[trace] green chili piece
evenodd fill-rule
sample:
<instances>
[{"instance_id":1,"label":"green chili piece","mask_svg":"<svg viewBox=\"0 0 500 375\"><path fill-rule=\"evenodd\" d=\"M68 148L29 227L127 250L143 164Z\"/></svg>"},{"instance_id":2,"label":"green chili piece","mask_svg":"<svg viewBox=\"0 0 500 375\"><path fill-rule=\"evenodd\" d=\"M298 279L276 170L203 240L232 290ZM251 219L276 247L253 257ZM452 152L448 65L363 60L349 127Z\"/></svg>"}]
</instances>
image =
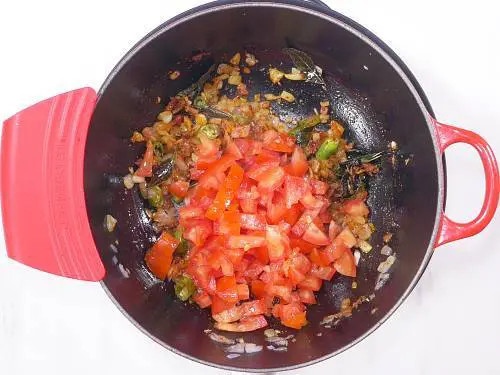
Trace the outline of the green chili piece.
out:
<instances>
[{"instance_id":1,"label":"green chili piece","mask_svg":"<svg viewBox=\"0 0 500 375\"><path fill-rule=\"evenodd\" d=\"M148 200L151 206L155 208L158 208L162 206L164 202L164 199L162 191L160 187L158 186L152 186L148 191Z\"/></svg>"},{"instance_id":2,"label":"green chili piece","mask_svg":"<svg viewBox=\"0 0 500 375\"><path fill-rule=\"evenodd\" d=\"M315 115L308 118L299 121L296 127L292 129L289 133L292 135L297 135L297 133L309 128L311 128L317 125L321 122L320 116L319 115Z\"/></svg>"},{"instance_id":3,"label":"green chili piece","mask_svg":"<svg viewBox=\"0 0 500 375\"><path fill-rule=\"evenodd\" d=\"M164 146L161 142L155 141L157 142L153 142L153 150L155 155L158 159L162 159L162 158L164 154Z\"/></svg>"},{"instance_id":4,"label":"green chili piece","mask_svg":"<svg viewBox=\"0 0 500 375\"><path fill-rule=\"evenodd\" d=\"M208 106L204 99L200 96L198 96L194 99L193 104L193 106L198 109L203 109L207 107Z\"/></svg>"},{"instance_id":5,"label":"green chili piece","mask_svg":"<svg viewBox=\"0 0 500 375\"><path fill-rule=\"evenodd\" d=\"M174 280L175 284L174 288L176 296L182 301L186 301L195 293L196 287L192 279L186 275L182 275Z\"/></svg>"},{"instance_id":6,"label":"green chili piece","mask_svg":"<svg viewBox=\"0 0 500 375\"><path fill-rule=\"evenodd\" d=\"M321 145L317 151L316 154L316 159L321 160L327 160L331 156L336 153L337 149L338 149L339 141L337 140L330 139L326 139Z\"/></svg>"},{"instance_id":7,"label":"green chili piece","mask_svg":"<svg viewBox=\"0 0 500 375\"><path fill-rule=\"evenodd\" d=\"M217 125L213 124L208 124L203 126L199 129L199 133L201 133L203 134L210 139L216 139L219 135L219 129Z\"/></svg>"},{"instance_id":8,"label":"green chili piece","mask_svg":"<svg viewBox=\"0 0 500 375\"><path fill-rule=\"evenodd\" d=\"M180 256L184 256L187 252L189 248L189 245L187 241L183 237L184 228L180 227L178 227L173 234L176 239L180 241L178 245L175 250L175 254Z\"/></svg>"}]
</instances>

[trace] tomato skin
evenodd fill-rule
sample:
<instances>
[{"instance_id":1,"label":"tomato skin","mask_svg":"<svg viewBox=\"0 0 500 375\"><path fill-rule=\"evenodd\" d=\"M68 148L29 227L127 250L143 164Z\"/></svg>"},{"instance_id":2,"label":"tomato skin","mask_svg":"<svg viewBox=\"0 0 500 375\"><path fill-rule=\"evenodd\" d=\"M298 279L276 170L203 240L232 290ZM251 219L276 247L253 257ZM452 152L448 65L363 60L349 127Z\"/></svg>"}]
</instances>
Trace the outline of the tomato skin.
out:
<instances>
[{"instance_id":1,"label":"tomato skin","mask_svg":"<svg viewBox=\"0 0 500 375\"><path fill-rule=\"evenodd\" d=\"M263 246L265 243L265 238L261 236L249 235L237 235L239 236L231 235L228 240L228 244L229 248L246 248L250 249L251 248Z\"/></svg>"},{"instance_id":2,"label":"tomato skin","mask_svg":"<svg viewBox=\"0 0 500 375\"><path fill-rule=\"evenodd\" d=\"M193 301L197 303L199 307L203 309L204 308L211 306L212 302L212 300L210 296L205 292L198 292L192 297L193 299Z\"/></svg>"},{"instance_id":3,"label":"tomato skin","mask_svg":"<svg viewBox=\"0 0 500 375\"><path fill-rule=\"evenodd\" d=\"M313 292L309 290L300 289L299 291L299 295L300 301L301 302L305 304L316 304L317 302L315 296Z\"/></svg>"},{"instance_id":4,"label":"tomato skin","mask_svg":"<svg viewBox=\"0 0 500 375\"><path fill-rule=\"evenodd\" d=\"M309 290L314 291L319 291L322 285L322 280L317 277L311 275L307 275L305 279L297 286L301 289Z\"/></svg>"},{"instance_id":5,"label":"tomato skin","mask_svg":"<svg viewBox=\"0 0 500 375\"><path fill-rule=\"evenodd\" d=\"M344 203L343 207L343 211L347 214L353 216L360 216L367 217L369 214L369 210L363 199L352 199Z\"/></svg>"},{"instance_id":6,"label":"tomato skin","mask_svg":"<svg viewBox=\"0 0 500 375\"><path fill-rule=\"evenodd\" d=\"M153 144L150 140L149 142L148 140L146 150L142 159L139 168L133 173L137 176L144 177L150 177L152 176L152 172L154 157L154 149Z\"/></svg>"},{"instance_id":7,"label":"tomato skin","mask_svg":"<svg viewBox=\"0 0 500 375\"><path fill-rule=\"evenodd\" d=\"M168 274L173 258L173 253L180 242L167 232L163 232L159 239L156 242L147 252L145 257L145 261L148 267L155 276L161 280L165 280Z\"/></svg>"},{"instance_id":8,"label":"tomato skin","mask_svg":"<svg viewBox=\"0 0 500 375\"><path fill-rule=\"evenodd\" d=\"M266 219L265 215L261 214L241 214L240 217L240 224L242 229L259 230L265 230L266 226Z\"/></svg>"},{"instance_id":9,"label":"tomato skin","mask_svg":"<svg viewBox=\"0 0 500 375\"><path fill-rule=\"evenodd\" d=\"M267 322L264 316L261 315L253 317L239 320L241 321L237 323L218 323L220 322L215 323L214 327L219 330L231 332L248 332L256 330L262 328L266 327L268 323Z\"/></svg>"},{"instance_id":10,"label":"tomato skin","mask_svg":"<svg viewBox=\"0 0 500 375\"><path fill-rule=\"evenodd\" d=\"M337 272L345 276L356 277L357 272L356 268L355 261L353 254L349 248L348 250L344 251L340 258L336 260L333 264Z\"/></svg>"},{"instance_id":11,"label":"tomato skin","mask_svg":"<svg viewBox=\"0 0 500 375\"><path fill-rule=\"evenodd\" d=\"M306 173L309 167L304 151L300 147L296 147L291 157L290 166L288 172L294 176L303 177Z\"/></svg>"},{"instance_id":12,"label":"tomato skin","mask_svg":"<svg viewBox=\"0 0 500 375\"><path fill-rule=\"evenodd\" d=\"M168 191L173 195L176 197L180 198L184 198L187 194L189 187L189 183L186 181L176 181L168 186Z\"/></svg>"},{"instance_id":13,"label":"tomato skin","mask_svg":"<svg viewBox=\"0 0 500 375\"><path fill-rule=\"evenodd\" d=\"M290 208L297 203L298 203L301 198L305 196L309 189L307 182L303 178L287 175L284 181L284 190L286 203L286 207Z\"/></svg>"},{"instance_id":14,"label":"tomato skin","mask_svg":"<svg viewBox=\"0 0 500 375\"><path fill-rule=\"evenodd\" d=\"M264 265L268 264L269 262L269 257L268 250L266 246L262 246L262 247L255 248L250 251L253 251L253 255L257 258L257 260Z\"/></svg>"},{"instance_id":15,"label":"tomato skin","mask_svg":"<svg viewBox=\"0 0 500 375\"><path fill-rule=\"evenodd\" d=\"M311 243L315 245L322 246L329 245L330 241L326 234L313 222L307 228L302 238L306 241Z\"/></svg>"}]
</instances>

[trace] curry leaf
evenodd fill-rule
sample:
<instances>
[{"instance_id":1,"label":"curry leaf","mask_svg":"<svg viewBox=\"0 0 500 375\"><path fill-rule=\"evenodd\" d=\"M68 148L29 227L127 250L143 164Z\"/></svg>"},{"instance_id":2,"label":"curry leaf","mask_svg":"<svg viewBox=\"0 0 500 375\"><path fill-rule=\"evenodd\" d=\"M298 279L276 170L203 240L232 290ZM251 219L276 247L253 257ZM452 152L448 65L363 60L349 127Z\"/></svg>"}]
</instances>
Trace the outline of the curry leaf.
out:
<instances>
[{"instance_id":1,"label":"curry leaf","mask_svg":"<svg viewBox=\"0 0 500 375\"><path fill-rule=\"evenodd\" d=\"M182 97L183 96L187 97L191 99L198 95L201 90L202 90L205 83L209 81L212 75L216 68L216 64L213 64L209 69L209 70L202 75L198 80L187 88L185 89L180 91L176 96Z\"/></svg>"},{"instance_id":2,"label":"curry leaf","mask_svg":"<svg viewBox=\"0 0 500 375\"><path fill-rule=\"evenodd\" d=\"M318 84L325 86L325 82L322 77L322 69L314 64L314 62L311 57L304 52L293 48L285 48L283 51L288 54L296 68L306 74L306 81Z\"/></svg>"}]
</instances>

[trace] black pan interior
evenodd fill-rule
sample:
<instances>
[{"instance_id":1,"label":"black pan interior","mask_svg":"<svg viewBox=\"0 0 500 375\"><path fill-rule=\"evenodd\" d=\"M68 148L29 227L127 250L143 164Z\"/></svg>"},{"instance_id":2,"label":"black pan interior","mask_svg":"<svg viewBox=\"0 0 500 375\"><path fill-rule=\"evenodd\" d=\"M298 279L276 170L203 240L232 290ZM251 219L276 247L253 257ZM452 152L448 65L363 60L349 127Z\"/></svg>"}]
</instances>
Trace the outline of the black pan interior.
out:
<instances>
[{"instance_id":1,"label":"black pan interior","mask_svg":"<svg viewBox=\"0 0 500 375\"><path fill-rule=\"evenodd\" d=\"M262 5L257 7L241 6L201 15L170 28L166 23L149 41L138 46L115 71L102 89L88 134L85 162L85 190L87 207L94 238L107 271L104 285L116 302L136 324L162 344L207 363L244 369L267 369L301 365L342 349L376 326L406 292L425 258L434 226L438 194L436 159L424 113L400 75L377 50L364 40L338 24L305 12L277 6ZM251 93L278 92L282 89L272 86L267 78L268 66L277 66L289 71L292 62L281 52L283 47L293 47L306 51L325 72L328 88L327 93L314 84L285 82L283 88L294 93L299 102L277 106L277 113L298 118L311 114L323 99L330 100L334 116L347 127L347 137L364 151L384 150L390 140L395 140L404 152L413 155L413 163L395 176L388 162L381 173L371 181L369 202L372 220L377 229L372 241L374 248L368 255L363 255L359 265L358 289L352 290L351 279L337 275L319 294L319 304L308 310L309 325L299 332L284 330L296 335L296 342L290 344L287 353L262 352L229 360L220 346L211 341L203 332L211 323L208 313L172 298L171 285L159 282L144 268L143 257L154 236L146 219L137 190L125 190L120 179L143 151L144 146L131 144L129 139L132 132L152 123L170 97L197 79L214 61L245 50L255 53L260 62L246 81ZM388 284L376 293L376 299L334 330L319 327L322 316L337 312L342 298L373 294L378 265L384 258L380 253L382 233L395 232L393 243L398 259ZM118 219L117 229L110 235L103 230L103 218L108 212ZM245 341L263 344L263 335L261 331L244 335ZM210 51L212 56L195 64L189 58L200 51ZM168 70L180 70L180 78L172 82L168 77ZM155 100L158 96L163 99L159 105Z\"/></svg>"}]
</instances>

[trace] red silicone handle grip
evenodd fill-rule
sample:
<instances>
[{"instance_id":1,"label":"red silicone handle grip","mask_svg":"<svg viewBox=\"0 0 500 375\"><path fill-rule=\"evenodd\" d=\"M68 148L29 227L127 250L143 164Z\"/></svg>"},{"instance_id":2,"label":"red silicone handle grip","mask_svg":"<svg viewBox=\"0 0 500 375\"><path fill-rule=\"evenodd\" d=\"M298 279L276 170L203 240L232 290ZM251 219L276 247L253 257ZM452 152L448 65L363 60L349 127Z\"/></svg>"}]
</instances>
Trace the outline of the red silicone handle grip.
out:
<instances>
[{"instance_id":1,"label":"red silicone handle grip","mask_svg":"<svg viewBox=\"0 0 500 375\"><path fill-rule=\"evenodd\" d=\"M457 143L466 143L474 147L479 154L484 168L485 176L485 196L481 210L478 216L468 223L457 223L448 218L443 211L441 219L440 231L435 246L439 246L449 242L472 236L482 231L490 222L493 218L498 205L500 193L500 181L498 165L492 149L484 139L476 133L466 130L447 125L442 124L434 120L435 127L439 142L442 154L448 146Z\"/></svg>"},{"instance_id":2,"label":"red silicone handle grip","mask_svg":"<svg viewBox=\"0 0 500 375\"><path fill-rule=\"evenodd\" d=\"M86 137L90 119L96 103L96 92L90 88L83 88L50 98L34 105L18 113L4 122L1 153L1 191L3 220L7 250L9 257L29 266L54 274L82 280L97 281L104 277L105 271L92 237L86 210L83 186L83 166Z\"/></svg>"}]
</instances>

